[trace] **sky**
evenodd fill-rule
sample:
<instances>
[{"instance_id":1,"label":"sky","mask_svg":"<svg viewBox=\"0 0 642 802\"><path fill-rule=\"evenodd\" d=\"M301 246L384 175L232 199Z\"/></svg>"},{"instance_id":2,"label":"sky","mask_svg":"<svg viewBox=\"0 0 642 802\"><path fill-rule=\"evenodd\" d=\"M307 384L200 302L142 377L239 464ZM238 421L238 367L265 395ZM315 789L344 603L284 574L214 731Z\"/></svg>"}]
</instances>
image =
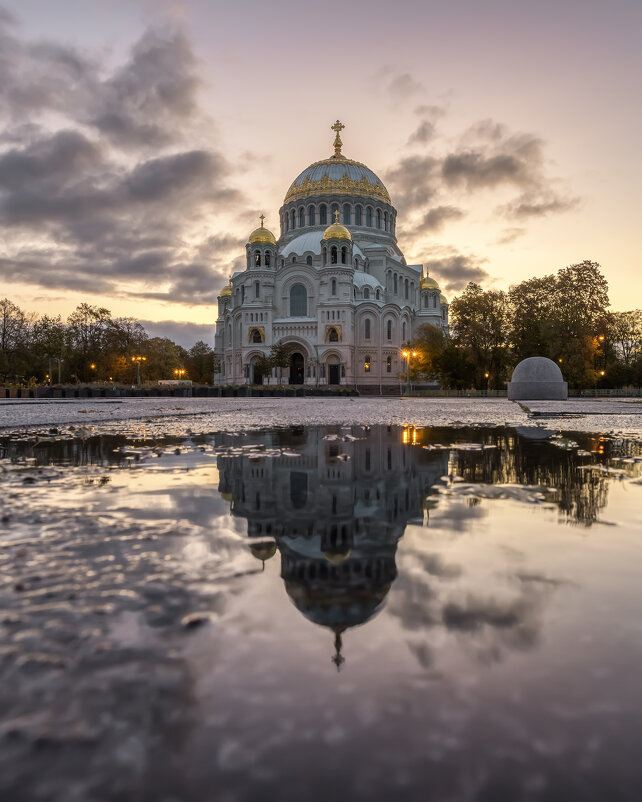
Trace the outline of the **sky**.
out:
<instances>
[{"instance_id":1,"label":"sky","mask_svg":"<svg viewBox=\"0 0 642 802\"><path fill-rule=\"evenodd\" d=\"M471 280L497 290L587 259L602 264L614 310L642 307L642 258L640 254L642 2L635 0L498 0L303 2L241 0L222 4L203 0L0 0L0 292L29 312L67 315L82 301L142 320L152 335L167 335L189 347L197 338L212 342L218 292L245 259L244 245L261 212L278 237L278 212L290 183L308 164L332 155L332 122L342 120L343 154L367 164L384 182L398 211L397 236L408 263L425 265L451 300Z\"/></svg>"}]
</instances>

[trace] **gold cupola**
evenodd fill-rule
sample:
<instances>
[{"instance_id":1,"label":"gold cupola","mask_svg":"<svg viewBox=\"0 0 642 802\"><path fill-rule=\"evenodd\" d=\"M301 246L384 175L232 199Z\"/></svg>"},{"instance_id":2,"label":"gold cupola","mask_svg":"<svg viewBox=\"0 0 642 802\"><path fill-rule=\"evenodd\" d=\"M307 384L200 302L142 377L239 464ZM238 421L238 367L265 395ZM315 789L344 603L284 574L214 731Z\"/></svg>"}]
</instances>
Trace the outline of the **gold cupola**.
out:
<instances>
[{"instance_id":1,"label":"gold cupola","mask_svg":"<svg viewBox=\"0 0 642 802\"><path fill-rule=\"evenodd\" d=\"M219 298L220 297L230 297L232 296L233 288L231 282L230 282L221 290Z\"/></svg>"},{"instance_id":2,"label":"gold cupola","mask_svg":"<svg viewBox=\"0 0 642 802\"><path fill-rule=\"evenodd\" d=\"M249 244L267 244L276 245L276 239L273 233L268 229L264 227L263 222L266 216L262 215L260 217L261 225L251 233L248 240Z\"/></svg>"},{"instance_id":3,"label":"gold cupola","mask_svg":"<svg viewBox=\"0 0 642 802\"><path fill-rule=\"evenodd\" d=\"M325 229L323 236L323 240L336 239L343 239L351 241L352 237L348 228L338 222L339 212L335 211L334 213L335 217L335 221Z\"/></svg>"},{"instance_id":4,"label":"gold cupola","mask_svg":"<svg viewBox=\"0 0 642 802\"><path fill-rule=\"evenodd\" d=\"M427 275L421 279L420 286L420 290L438 290L439 286L435 279Z\"/></svg>"}]
</instances>

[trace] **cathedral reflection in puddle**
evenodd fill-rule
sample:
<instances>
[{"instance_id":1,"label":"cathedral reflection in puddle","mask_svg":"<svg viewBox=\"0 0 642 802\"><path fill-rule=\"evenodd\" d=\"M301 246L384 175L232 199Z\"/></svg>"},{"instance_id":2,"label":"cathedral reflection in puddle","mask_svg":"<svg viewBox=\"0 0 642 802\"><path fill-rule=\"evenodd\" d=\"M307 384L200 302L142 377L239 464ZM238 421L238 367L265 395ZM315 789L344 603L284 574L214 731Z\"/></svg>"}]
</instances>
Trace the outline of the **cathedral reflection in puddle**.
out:
<instances>
[{"instance_id":1,"label":"cathedral reflection in puddle","mask_svg":"<svg viewBox=\"0 0 642 802\"><path fill-rule=\"evenodd\" d=\"M564 447L503 429L477 431L421 429L414 427L294 428L218 438L219 493L230 502L232 514L246 520L251 552L258 560L280 559L280 575L289 598L304 617L334 633L334 661L338 671L345 660L342 651L344 633L371 620L380 611L397 574L396 551L408 525L428 526L430 513L439 504L439 488L466 489L474 481L474 493L463 499L469 510L479 503L478 491L482 488L519 486L537 502L546 488L545 500L558 508L562 517L575 524L590 525L606 502L608 484L606 475L582 470L590 451ZM587 439L584 444L598 453L600 444Z\"/></svg>"}]
</instances>

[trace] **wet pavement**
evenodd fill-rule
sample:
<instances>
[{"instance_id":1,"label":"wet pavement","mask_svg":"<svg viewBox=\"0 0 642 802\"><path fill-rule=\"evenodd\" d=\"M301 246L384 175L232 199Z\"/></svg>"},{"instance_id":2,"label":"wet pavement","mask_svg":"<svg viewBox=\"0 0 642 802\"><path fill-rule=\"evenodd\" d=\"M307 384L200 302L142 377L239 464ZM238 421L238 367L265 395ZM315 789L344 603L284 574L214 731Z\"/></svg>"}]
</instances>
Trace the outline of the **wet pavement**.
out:
<instances>
[{"instance_id":1,"label":"wet pavement","mask_svg":"<svg viewBox=\"0 0 642 802\"><path fill-rule=\"evenodd\" d=\"M0 438L0 798L11 800L161 800L501 800L638 800L642 794L638 747L642 734L640 538L642 531L642 442L639 437L556 430L507 402L476 402L477 426L397 425L414 402L388 402L387 422L247 426L245 398L216 410L188 409L189 418L159 417L90 425L50 421ZM386 414L378 399L350 414L349 400L310 402L332 416ZM453 419L455 406L444 405L430 418ZM456 415L469 415L464 401Z\"/></svg>"},{"instance_id":2,"label":"wet pavement","mask_svg":"<svg viewBox=\"0 0 642 802\"><path fill-rule=\"evenodd\" d=\"M571 428L576 431L617 433L638 436L642 431L642 404L639 399L571 399L566 402L516 402L495 398L385 398L373 397L353 398L165 398L46 400L0 400L0 430L15 430L73 424L95 431L114 432L130 432L135 424L139 433L180 434L186 432L241 431L255 428L258 420L264 426L351 424L413 424L418 426L507 425L530 425L543 424L558 429Z\"/></svg>"}]
</instances>

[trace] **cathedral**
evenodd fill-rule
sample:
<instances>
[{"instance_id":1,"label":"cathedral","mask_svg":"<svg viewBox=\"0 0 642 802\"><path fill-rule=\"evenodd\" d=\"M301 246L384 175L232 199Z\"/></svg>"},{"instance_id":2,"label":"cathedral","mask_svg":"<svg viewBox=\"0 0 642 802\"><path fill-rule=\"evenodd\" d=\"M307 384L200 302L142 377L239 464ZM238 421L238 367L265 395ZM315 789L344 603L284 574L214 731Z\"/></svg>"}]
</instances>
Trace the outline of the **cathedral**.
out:
<instances>
[{"instance_id":1,"label":"cathedral","mask_svg":"<svg viewBox=\"0 0 642 802\"><path fill-rule=\"evenodd\" d=\"M368 167L343 155L340 132L344 127L338 120L331 128L335 132L333 156L306 167L290 185L280 211L280 235L277 239L260 218L260 226L250 234L246 247L246 270L235 272L218 297L215 350L219 367L215 384L283 384L321 387L346 385L364 392L385 392L396 389L408 366L402 352L421 326L428 323L448 332L448 302L434 279L424 274L422 265L408 265L396 241L397 212L382 181ZM279 345L285 363L280 367L265 367L273 345Z\"/></svg>"}]
</instances>

